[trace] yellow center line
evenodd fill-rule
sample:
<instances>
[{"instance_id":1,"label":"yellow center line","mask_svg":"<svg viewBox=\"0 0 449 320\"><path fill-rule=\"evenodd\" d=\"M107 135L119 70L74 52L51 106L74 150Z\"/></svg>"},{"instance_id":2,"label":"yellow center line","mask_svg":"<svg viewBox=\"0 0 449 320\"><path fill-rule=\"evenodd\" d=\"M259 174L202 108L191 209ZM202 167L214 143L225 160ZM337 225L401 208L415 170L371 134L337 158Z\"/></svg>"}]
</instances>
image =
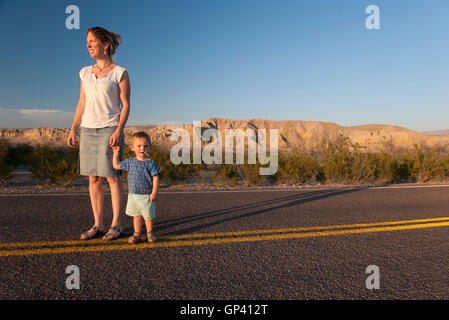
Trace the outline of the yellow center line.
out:
<instances>
[{"instance_id":1,"label":"yellow center line","mask_svg":"<svg viewBox=\"0 0 449 320\"><path fill-rule=\"evenodd\" d=\"M378 232L406 230L418 229L449 226L449 221L445 222L433 223L426 223L406 225L379 227L374 227L359 229L333 230L296 233L291 233L264 235L256 235L244 237L230 238L221 238L190 240L168 241L161 241L153 243L146 243L135 245L128 244L99 246L79 247L48 248L19 250L6 250L0 251L0 256L15 256L37 254L47 254L66 253L104 251L121 250L133 250L145 248L184 246L194 245L217 244L241 242L288 239L338 235L355 234Z\"/></svg>"},{"instance_id":2,"label":"yellow center line","mask_svg":"<svg viewBox=\"0 0 449 320\"><path fill-rule=\"evenodd\" d=\"M199 233L187 234L168 236L162 236L159 238L170 239L178 239L193 238L208 237L231 236L237 236L251 234L278 233L305 231L332 229L360 228L364 227L377 226L391 225L402 224L419 223L439 221L444 221L449 220L449 217L442 217L440 218L419 219L415 220L393 221L384 222L366 223L357 224L337 225L323 226L301 227L290 228L272 229L253 230L243 231L227 232L205 233Z\"/></svg>"},{"instance_id":3,"label":"yellow center line","mask_svg":"<svg viewBox=\"0 0 449 320\"><path fill-rule=\"evenodd\" d=\"M402 224L419 223L441 221L449 220L449 217L442 217L438 218L434 218L396 221L381 222L353 224L304 227L287 228L273 229L251 230L228 232L198 233L176 235L159 235L157 239L164 240L188 239L193 238L219 237L234 236L238 236L252 234L281 233L289 232L308 231L331 229L360 228L364 227ZM0 243L0 248L25 247L34 247L66 245L80 245L103 244L107 243L111 244L116 243L126 243L128 239L120 239L109 242L105 242L105 240L99 239L94 239L90 240L75 240L53 241L27 242L5 243Z\"/></svg>"}]
</instances>

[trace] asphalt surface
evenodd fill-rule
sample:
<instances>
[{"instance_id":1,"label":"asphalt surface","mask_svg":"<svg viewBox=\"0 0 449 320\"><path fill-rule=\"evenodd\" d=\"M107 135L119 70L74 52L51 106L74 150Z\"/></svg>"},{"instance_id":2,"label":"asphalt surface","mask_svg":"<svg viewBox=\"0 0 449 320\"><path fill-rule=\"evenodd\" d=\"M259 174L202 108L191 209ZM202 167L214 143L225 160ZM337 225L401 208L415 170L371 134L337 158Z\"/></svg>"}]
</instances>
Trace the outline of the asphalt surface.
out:
<instances>
[{"instance_id":1,"label":"asphalt surface","mask_svg":"<svg viewBox=\"0 0 449 320\"><path fill-rule=\"evenodd\" d=\"M148 299L153 300L178 299L249 299L254 300L301 299L449 299L449 187L383 188L346 188L282 191L200 192L189 193L175 192L158 194L157 217L154 230L160 240L153 246L146 244L134 246L125 243L132 230L132 219L123 215L125 230L124 237L111 243L98 240L91 242L77 241L81 233L89 228L93 222L88 195L0 195L0 299ZM66 267L75 264L80 272L80 289L66 289ZM371 265L379 267L379 289L366 289L366 268ZM109 224L112 218L109 197L105 196L105 219ZM376 229L378 223L386 223L386 230ZM393 229L398 225L406 225L404 229ZM342 235L339 230L350 230Z\"/></svg>"}]
</instances>

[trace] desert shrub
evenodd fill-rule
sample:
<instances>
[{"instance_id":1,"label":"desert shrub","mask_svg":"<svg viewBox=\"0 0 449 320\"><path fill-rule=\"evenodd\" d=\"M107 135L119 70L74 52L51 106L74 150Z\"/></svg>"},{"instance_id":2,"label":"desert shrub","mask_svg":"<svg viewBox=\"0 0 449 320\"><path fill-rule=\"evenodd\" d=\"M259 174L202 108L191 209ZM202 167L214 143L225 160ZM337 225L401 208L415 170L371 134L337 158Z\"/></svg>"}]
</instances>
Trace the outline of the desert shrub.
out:
<instances>
[{"instance_id":1,"label":"desert shrub","mask_svg":"<svg viewBox=\"0 0 449 320\"><path fill-rule=\"evenodd\" d=\"M330 143L326 149L325 154L325 162L323 166L323 170L327 181L331 182L340 183L351 180L352 163L353 159L352 153L350 149L351 145L349 138L340 136L335 143Z\"/></svg>"},{"instance_id":2,"label":"desert shrub","mask_svg":"<svg viewBox=\"0 0 449 320\"><path fill-rule=\"evenodd\" d=\"M32 156L34 149L31 145L27 144L19 144L15 146L10 146L9 151L8 162L11 166L16 167L21 165L23 166L27 166L31 165L32 160Z\"/></svg>"},{"instance_id":3,"label":"desert shrub","mask_svg":"<svg viewBox=\"0 0 449 320\"><path fill-rule=\"evenodd\" d=\"M350 177L349 178L351 182L366 183L371 183L376 181L377 177L376 173L379 165L377 156L370 152L362 152L356 147L352 154L351 164Z\"/></svg>"},{"instance_id":4,"label":"desert shrub","mask_svg":"<svg viewBox=\"0 0 449 320\"><path fill-rule=\"evenodd\" d=\"M415 166L414 161L410 156L403 155L398 158L398 177L400 181L416 182L413 177L414 177Z\"/></svg>"},{"instance_id":5,"label":"desert shrub","mask_svg":"<svg viewBox=\"0 0 449 320\"><path fill-rule=\"evenodd\" d=\"M326 150L326 154L323 166L325 177L328 182L342 183L346 182L369 183L380 182L389 183L403 181L417 181L421 170L418 164L426 161L430 161L430 158L426 160L423 157L422 162L418 161L417 155L411 154L396 155L392 153L375 153L362 150L359 145L351 143L347 137L340 136L335 143L330 143ZM434 168L433 164L429 166Z\"/></svg>"},{"instance_id":6,"label":"desert shrub","mask_svg":"<svg viewBox=\"0 0 449 320\"><path fill-rule=\"evenodd\" d=\"M4 139L0 139L0 180L5 182L8 178L11 171L11 170L10 166L8 162L9 150L9 146L8 141Z\"/></svg>"},{"instance_id":7,"label":"desert shrub","mask_svg":"<svg viewBox=\"0 0 449 320\"><path fill-rule=\"evenodd\" d=\"M239 165L239 169L242 174L244 178L248 183L252 185L256 185L260 183L263 179L268 178L269 180L271 176L266 176L260 175L260 169L261 165L259 163L255 164L243 164Z\"/></svg>"},{"instance_id":8,"label":"desert shrub","mask_svg":"<svg viewBox=\"0 0 449 320\"><path fill-rule=\"evenodd\" d=\"M408 153L404 158L404 162L407 164L408 172L410 179L415 182L425 182L432 179L439 178L443 178L447 176L447 157L446 159L436 151L428 148L415 146L414 153Z\"/></svg>"},{"instance_id":9,"label":"desert shrub","mask_svg":"<svg viewBox=\"0 0 449 320\"><path fill-rule=\"evenodd\" d=\"M41 183L47 183L61 185L66 187L72 185L78 177L78 149L61 147L53 148L49 146L38 146L34 150L31 156L32 161L30 170L34 178L38 179Z\"/></svg>"},{"instance_id":10,"label":"desert shrub","mask_svg":"<svg viewBox=\"0 0 449 320\"><path fill-rule=\"evenodd\" d=\"M441 160L441 165L443 168L443 179L448 179L449 177L449 155L446 155L444 159Z\"/></svg>"},{"instance_id":11,"label":"desert shrub","mask_svg":"<svg viewBox=\"0 0 449 320\"><path fill-rule=\"evenodd\" d=\"M160 150L154 149L151 155L158 164L160 163L160 166L163 179L164 178L171 182L184 182L188 180L194 176L202 165L190 164L185 164L181 163L176 165L172 163L169 154ZM192 158L191 161L192 164Z\"/></svg>"},{"instance_id":12,"label":"desert shrub","mask_svg":"<svg viewBox=\"0 0 449 320\"><path fill-rule=\"evenodd\" d=\"M231 185L237 185L239 176L239 174L237 170L233 164L225 164L223 165L219 165L218 167L212 175L212 181L215 183L221 183Z\"/></svg>"},{"instance_id":13,"label":"desert shrub","mask_svg":"<svg viewBox=\"0 0 449 320\"><path fill-rule=\"evenodd\" d=\"M317 159L307 154L298 152L291 155L280 155L279 159L279 163L278 172L275 176L277 180L288 183L313 183L324 180L324 173L322 168Z\"/></svg>"},{"instance_id":14,"label":"desert shrub","mask_svg":"<svg viewBox=\"0 0 449 320\"><path fill-rule=\"evenodd\" d=\"M401 179L400 170L400 165L398 161L394 155L386 153L373 154L376 158L376 180L381 181L379 182L389 183L397 181Z\"/></svg>"}]
</instances>

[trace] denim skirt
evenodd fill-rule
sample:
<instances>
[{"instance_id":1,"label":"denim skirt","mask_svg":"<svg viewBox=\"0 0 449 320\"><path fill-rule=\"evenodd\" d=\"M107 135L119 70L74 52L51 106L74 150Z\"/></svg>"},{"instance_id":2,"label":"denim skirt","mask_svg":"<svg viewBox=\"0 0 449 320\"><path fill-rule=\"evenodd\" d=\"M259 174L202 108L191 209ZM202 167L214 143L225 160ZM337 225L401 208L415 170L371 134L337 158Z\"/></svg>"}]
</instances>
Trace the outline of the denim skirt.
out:
<instances>
[{"instance_id":1,"label":"denim skirt","mask_svg":"<svg viewBox=\"0 0 449 320\"><path fill-rule=\"evenodd\" d=\"M117 127L93 128L89 128L81 127L80 138L80 142L79 167L80 175L89 176L112 177L116 177L121 175L121 171L113 168L112 163L113 151L109 144L111 135L113 134ZM124 136L122 135L121 140L119 160L122 162L124 145Z\"/></svg>"}]
</instances>

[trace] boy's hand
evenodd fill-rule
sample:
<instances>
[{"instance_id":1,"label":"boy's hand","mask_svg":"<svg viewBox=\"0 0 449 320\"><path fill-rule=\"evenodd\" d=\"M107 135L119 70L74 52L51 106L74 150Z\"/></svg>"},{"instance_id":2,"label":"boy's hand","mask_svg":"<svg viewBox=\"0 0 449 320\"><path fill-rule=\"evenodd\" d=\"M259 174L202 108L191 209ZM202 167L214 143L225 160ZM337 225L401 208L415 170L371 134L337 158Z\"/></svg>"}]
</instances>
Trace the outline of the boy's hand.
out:
<instances>
[{"instance_id":1,"label":"boy's hand","mask_svg":"<svg viewBox=\"0 0 449 320\"><path fill-rule=\"evenodd\" d=\"M112 149L114 153L118 153L120 150L120 146L112 146Z\"/></svg>"},{"instance_id":2,"label":"boy's hand","mask_svg":"<svg viewBox=\"0 0 449 320\"><path fill-rule=\"evenodd\" d=\"M156 195L154 194L150 194L150 202L156 202Z\"/></svg>"}]
</instances>

